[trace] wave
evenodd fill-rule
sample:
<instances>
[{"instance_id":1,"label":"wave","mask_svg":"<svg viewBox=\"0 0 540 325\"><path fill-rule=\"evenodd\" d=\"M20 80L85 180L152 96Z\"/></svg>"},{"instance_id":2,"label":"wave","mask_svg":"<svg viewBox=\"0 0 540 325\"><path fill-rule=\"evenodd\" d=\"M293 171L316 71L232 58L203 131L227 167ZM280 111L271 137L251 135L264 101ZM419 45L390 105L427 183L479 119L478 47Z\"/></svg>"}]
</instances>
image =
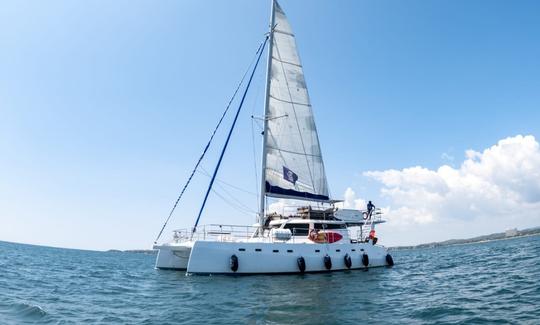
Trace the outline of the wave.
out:
<instances>
[{"instance_id":1,"label":"wave","mask_svg":"<svg viewBox=\"0 0 540 325\"><path fill-rule=\"evenodd\" d=\"M41 306L35 304L23 302L16 302L11 304L7 303L0 303L0 314L2 314L2 319L8 324L10 323L17 324L21 322L38 321L43 321L47 318L48 314Z\"/></svg>"}]
</instances>

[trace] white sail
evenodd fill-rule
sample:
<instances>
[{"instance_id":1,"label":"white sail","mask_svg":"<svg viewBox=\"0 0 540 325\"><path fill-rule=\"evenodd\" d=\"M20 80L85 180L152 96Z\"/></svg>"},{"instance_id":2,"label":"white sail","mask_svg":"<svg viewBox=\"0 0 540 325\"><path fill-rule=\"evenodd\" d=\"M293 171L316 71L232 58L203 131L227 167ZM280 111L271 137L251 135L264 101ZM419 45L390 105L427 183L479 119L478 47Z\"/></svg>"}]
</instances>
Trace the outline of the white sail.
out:
<instances>
[{"instance_id":1,"label":"white sail","mask_svg":"<svg viewBox=\"0 0 540 325\"><path fill-rule=\"evenodd\" d=\"M295 38L290 25L279 4L275 0L274 7L274 27L269 74L268 102L266 112L266 125L264 139L266 161L264 173L265 177L265 191L267 196L292 198L324 201L329 200L328 186L315 123L301 63L297 51Z\"/></svg>"}]
</instances>

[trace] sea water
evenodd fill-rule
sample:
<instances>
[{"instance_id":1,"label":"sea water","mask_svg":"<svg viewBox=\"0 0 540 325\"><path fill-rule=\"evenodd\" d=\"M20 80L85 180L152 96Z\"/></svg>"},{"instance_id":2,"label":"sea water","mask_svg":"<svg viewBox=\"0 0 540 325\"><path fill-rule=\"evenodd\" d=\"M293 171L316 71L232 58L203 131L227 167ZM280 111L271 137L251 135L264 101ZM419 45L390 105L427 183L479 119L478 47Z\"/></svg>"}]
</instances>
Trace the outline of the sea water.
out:
<instances>
[{"instance_id":1,"label":"sea water","mask_svg":"<svg viewBox=\"0 0 540 325\"><path fill-rule=\"evenodd\" d=\"M540 235L485 243L422 249L392 251L396 263L395 267L320 274L266 276L186 276L183 272L154 270L155 256L135 253L101 252L53 248L0 242L0 324L78 324L82 323L145 324L372 324L540 324Z\"/></svg>"}]
</instances>

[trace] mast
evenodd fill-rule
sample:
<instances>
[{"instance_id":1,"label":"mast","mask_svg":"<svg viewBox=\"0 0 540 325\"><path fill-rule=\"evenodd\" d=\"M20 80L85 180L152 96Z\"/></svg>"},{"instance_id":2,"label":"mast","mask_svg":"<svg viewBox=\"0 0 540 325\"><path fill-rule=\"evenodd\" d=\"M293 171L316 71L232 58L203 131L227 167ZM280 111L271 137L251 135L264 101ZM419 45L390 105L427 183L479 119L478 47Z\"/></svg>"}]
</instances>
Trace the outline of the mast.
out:
<instances>
[{"instance_id":1,"label":"mast","mask_svg":"<svg viewBox=\"0 0 540 325\"><path fill-rule=\"evenodd\" d=\"M266 148L268 112L270 89L271 68L272 64L273 40L273 30L275 22L275 0L271 0L271 11L269 29L269 39L267 63L266 81L265 100L263 120L263 134L262 145L261 174L261 186L259 210L259 218L260 234L262 234L262 229L264 225L266 190L266 163L267 155Z\"/></svg>"}]
</instances>

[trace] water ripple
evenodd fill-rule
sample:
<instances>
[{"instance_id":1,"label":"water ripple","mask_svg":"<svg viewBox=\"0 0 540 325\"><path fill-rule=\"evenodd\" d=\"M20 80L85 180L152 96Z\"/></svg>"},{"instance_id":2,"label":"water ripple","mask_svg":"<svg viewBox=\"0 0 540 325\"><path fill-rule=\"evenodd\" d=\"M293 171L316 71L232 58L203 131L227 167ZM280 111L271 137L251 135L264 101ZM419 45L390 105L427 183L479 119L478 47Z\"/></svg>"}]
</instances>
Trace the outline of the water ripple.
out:
<instances>
[{"instance_id":1,"label":"water ripple","mask_svg":"<svg viewBox=\"0 0 540 325\"><path fill-rule=\"evenodd\" d=\"M392 252L396 267L324 274L234 277L226 276L186 276L180 272L153 270L154 256L124 253L108 253L60 249L0 242L0 318L2 324L56 324L91 323L114 324L120 323L139 324L245 324L357 324L361 323L386 324L537 324L540 317L540 236L478 244Z\"/></svg>"}]
</instances>

